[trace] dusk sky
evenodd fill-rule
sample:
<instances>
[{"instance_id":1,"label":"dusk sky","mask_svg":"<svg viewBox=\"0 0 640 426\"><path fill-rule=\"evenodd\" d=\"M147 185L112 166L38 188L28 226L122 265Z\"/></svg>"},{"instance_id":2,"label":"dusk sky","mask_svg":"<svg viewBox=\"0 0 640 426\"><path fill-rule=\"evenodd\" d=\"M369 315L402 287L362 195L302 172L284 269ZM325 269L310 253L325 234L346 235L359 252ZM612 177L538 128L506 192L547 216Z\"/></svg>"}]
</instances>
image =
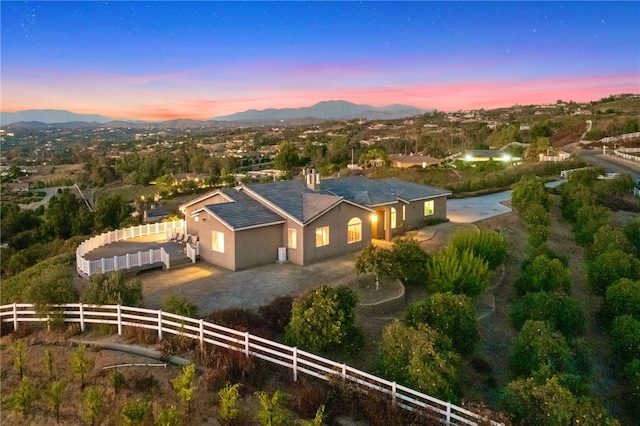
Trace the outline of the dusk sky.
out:
<instances>
[{"instance_id":1,"label":"dusk sky","mask_svg":"<svg viewBox=\"0 0 640 426\"><path fill-rule=\"evenodd\" d=\"M569 101L589 101L620 93L640 93L640 2L158 2L1 2L1 111L8 112L30 109L64 109L79 113L101 114L114 118L157 120L177 118L207 119L250 109L302 107L326 100L344 100L378 106L401 104L447 111Z\"/></svg>"}]
</instances>

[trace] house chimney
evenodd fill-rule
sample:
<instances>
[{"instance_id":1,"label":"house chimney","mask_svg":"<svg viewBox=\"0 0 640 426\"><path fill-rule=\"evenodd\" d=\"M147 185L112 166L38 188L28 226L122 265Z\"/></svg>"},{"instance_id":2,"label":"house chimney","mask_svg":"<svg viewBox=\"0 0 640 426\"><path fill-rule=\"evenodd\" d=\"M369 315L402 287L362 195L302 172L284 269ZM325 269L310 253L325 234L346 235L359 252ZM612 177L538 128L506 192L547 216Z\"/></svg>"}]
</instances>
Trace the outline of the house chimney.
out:
<instances>
[{"instance_id":1,"label":"house chimney","mask_svg":"<svg viewBox=\"0 0 640 426\"><path fill-rule=\"evenodd\" d=\"M318 189L319 191L320 183L320 175L312 168L308 169L305 169L305 172L306 186L310 189L314 191Z\"/></svg>"}]
</instances>

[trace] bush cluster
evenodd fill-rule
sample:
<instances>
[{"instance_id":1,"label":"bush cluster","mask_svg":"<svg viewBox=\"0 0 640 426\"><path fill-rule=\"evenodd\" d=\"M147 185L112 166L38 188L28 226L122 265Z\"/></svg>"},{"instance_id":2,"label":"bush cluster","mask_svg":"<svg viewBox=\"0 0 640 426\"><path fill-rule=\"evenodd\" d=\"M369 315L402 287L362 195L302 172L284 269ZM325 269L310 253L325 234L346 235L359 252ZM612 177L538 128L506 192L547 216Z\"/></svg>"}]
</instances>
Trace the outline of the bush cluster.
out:
<instances>
[{"instance_id":1,"label":"bush cluster","mask_svg":"<svg viewBox=\"0 0 640 426\"><path fill-rule=\"evenodd\" d=\"M503 407L510 413L515 424L592 424L618 424L604 408L589 396L591 368L588 349L579 337L585 332L585 318L579 304L571 296L571 274L566 260L549 249L545 244L550 232L550 219L551 199L538 178L526 178L514 186L512 203L523 221L527 230L530 254L521 267L521 274L514 284L518 298L512 307L510 316L512 323L519 333L509 358L509 369L515 379L500 393ZM582 241L588 241L587 235L604 215L600 214L592 221L586 217L582 208L576 200L597 198L583 192L577 191L573 202L562 201L564 214L582 220L579 227L585 237ZM584 176L593 177L590 171L585 171Z\"/></svg>"},{"instance_id":2,"label":"bush cluster","mask_svg":"<svg viewBox=\"0 0 640 426\"><path fill-rule=\"evenodd\" d=\"M573 231L577 242L585 247L588 280L594 292L604 296L601 313L604 320L609 326L612 350L617 359L631 397L629 404L634 415L640 414L640 384L638 369L640 362L640 284L640 249L640 220L630 221L622 230L612 227L609 207L616 208L630 203L619 201L633 189L633 182L628 174L609 180L597 179L601 171L597 169L587 169L574 172L561 189L563 214L573 224Z\"/></svg>"}]
</instances>

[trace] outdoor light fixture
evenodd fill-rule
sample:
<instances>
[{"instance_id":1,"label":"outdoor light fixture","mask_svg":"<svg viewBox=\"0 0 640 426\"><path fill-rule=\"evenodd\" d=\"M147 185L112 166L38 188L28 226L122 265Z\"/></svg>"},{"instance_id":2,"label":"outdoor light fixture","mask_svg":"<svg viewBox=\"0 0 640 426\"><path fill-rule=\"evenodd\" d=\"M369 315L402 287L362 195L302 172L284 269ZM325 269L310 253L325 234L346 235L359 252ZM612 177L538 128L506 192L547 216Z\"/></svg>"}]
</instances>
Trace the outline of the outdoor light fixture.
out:
<instances>
[{"instance_id":1,"label":"outdoor light fixture","mask_svg":"<svg viewBox=\"0 0 640 426\"><path fill-rule=\"evenodd\" d=\"M374 213L372 213L371 216L371 221L374 223L378 222L377 221L377 215Z\"/></svg>"}]
</instances>

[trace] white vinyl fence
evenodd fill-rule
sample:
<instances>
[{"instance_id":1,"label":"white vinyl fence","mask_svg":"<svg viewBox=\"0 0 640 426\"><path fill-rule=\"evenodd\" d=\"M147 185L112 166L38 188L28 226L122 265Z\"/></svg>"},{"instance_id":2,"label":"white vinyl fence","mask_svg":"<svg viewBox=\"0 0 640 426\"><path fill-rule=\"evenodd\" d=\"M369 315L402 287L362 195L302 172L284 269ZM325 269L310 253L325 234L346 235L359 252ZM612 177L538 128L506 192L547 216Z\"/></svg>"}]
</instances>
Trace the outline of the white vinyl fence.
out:
<instances>
[{"instance_id":1,"label":"white vinyl fence","mask_svg":"<svg viewBox=\"0 0 640 426\"><path fill-rule=\"evenodd\" d=\"M185 220L180 220L135 226L108 232L92 237L79 245L76 251L76 260L78 272L88 276L98 273L103 273L120 270L162 262L168 270L170 266L170 256L163 248L133 253L95 260L88 260L84 258L87 253L99 247L116 242L143 236L162 234L169 238L176 232L183 232L186 227Z\"/></svg>"},{"instance_id":2,"label":"white vinyl fence","mask_svg":"<svg viewBox=\"0 0 640 426\"><path fill-rule=\"evenodd\" d=\"M19 322L46 322L53 316L63 316L65 323L77 323L84 332L87 324L114 324L121 335L124 326L138 327L157 331L158 339L162 340L164 333L180 335L199 341L202 348L207 344L242 352L247 356L252 356L291 369L294 381L302 373L324 380L340 379L356 383L364 388L377 391L387 395L402 408L413 411L419 411L437 419L443 424L452 425L474 425L488 421L477 414L457 406L365 372L318 356L302 350L255 336L247 332L242 332L207 322L201 319L194 319L156 310L115 305L68 304L52 306L48 315L38 315L33 304L16 304L0 305L0 321L13 324L14 330L18 328ZM497 426L502 424L491 421L491 424Z\"/></svg>"},{"instance_id":3,"label":"white vinyl fence","mask_svg":"<svg viewBox=\"0 0 640 426\"><path fill-rule=\"evenodd\" d=\"M640 138L640 132L636 132L632 133L624 134L622 135L602 138L599 142L606 143L615 142L623 140L627 140L631 139Z\"/></svg>"},{"instance_id":4,"label":"white vinyl fence","mask_svg":"<svg viewBox=\"0 0 640 426\"><path fill-rule=\"evenodd\" d=\"M620 148L615 150L614 149L614 154L623 158L633 161L640 162L640 148ZM628 153L634 153L634 154L638 153L638 155L631 155Z\"/></svg>"}]
</instances>

